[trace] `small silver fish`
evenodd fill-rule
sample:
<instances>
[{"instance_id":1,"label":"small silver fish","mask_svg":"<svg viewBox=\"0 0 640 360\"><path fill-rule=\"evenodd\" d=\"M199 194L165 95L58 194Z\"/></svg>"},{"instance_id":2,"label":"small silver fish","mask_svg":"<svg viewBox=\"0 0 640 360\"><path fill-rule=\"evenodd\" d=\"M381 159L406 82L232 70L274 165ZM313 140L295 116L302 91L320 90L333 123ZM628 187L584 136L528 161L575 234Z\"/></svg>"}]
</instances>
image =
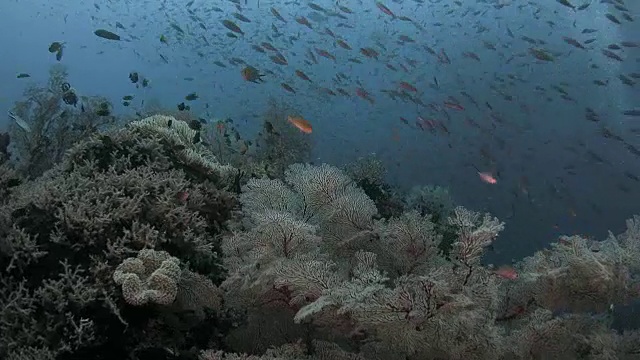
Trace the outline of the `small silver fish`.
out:
<instances>
[{"instance_id":1,"label":"small silver fish","mask_svg":"<svg viewBox=\"0 0 640 360\"><path fill-rule=\"evenodd\" d=\"M28 123L23 119L14 113L10 111L8 111L8 116L16 122L16 124L26 132L30 133L31 129Z\"/></svg>"}]
</instances>

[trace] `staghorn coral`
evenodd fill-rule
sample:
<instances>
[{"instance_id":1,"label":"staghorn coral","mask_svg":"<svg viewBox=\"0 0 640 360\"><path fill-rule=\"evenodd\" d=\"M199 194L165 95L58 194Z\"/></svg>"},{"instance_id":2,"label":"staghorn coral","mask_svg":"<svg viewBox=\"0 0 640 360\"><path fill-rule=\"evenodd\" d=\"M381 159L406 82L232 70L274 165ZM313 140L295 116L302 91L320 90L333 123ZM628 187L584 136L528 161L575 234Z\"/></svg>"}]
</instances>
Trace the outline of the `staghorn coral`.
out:
<instances>
[{"instance_id":1,"label":"staghorn coral","mask_svg":"<svg viewBox=\"0 0 640 360\"><path fill-rule=\"evenodd\" d=\"M228 185L233 183L238 175L238 170L228 165L220 164L210 151L205 146L201 144L199 139L200 135L199 131L193 129L185 122L179 121L172 117L163 115L154 115L138 121L134 121L128 124L131 128L146 135L157 136L163 141L167 141L174 149L175 153L187 168L196 168L199 172L204 172L211 176L215 176L218 185L224 184Z\"/></svg>"},{"instance_id":2,"label":"staghorn coral","mask_svg":"<svg viewBox=\"0 0 640 360\"><path fill-rule=\"evenodd\" d=\"M23 182L23 179L17 171L7 162L2 162L0 165L0 203L7 200L9 195L14 187L15 187Z\"/></svg>"},{"instance_id":3,"label":"staghorn coral","mask_svg":"<svg viewBox=\"0 0 640 360\"><path fill-rule=\"evenodd\" d=\"M21 349L44 349L60 360L70 359L78 356L92 358L107 349L117 357L124 358L145 349L169 349L177 353L198 344L201 348L211 343L204 334L213 334L218 326L209 325L216 322L216 313L205 310L218 308L220 300L215 283L225 276L219 259L217 238L234 216L236 205L235 195L224 190L219 163L195 160L181 151L192 145L186 143L182 149L174 139L176 135L162 136L159 132L145 131L135 126L93 136L70 149L63 161L38 179L12 187L8 198L0 206L0 261L1 267L0 309L0 358L20 356ZM171 305L160 308L150 305L133 307L122 298L122 288L112 279L117 266L143 249L164 251L181 261L177 293ZM204 150L196 150L205 158L210 159Z\"/></svg>"},{"instance_id":4,"label":"staghorn coral","mask_svg":"<svg viewBox=\"0 0 640 360\"><path fill-rule=\"evenodd\" d=\"M15 103L13 112L27 122L31 128L31 132L26 132L13 122L10 131L12 144L15 148L12 152L11 161L22 176L30 178L35 178L51 168L63 158L65 152L77 142L87 138L98 131L115 124L116 118L98 110L111 107L106 98L91 96L80 96L80 103L76 106L66 105L63 100L64 94L63 85L67 80L68 74L64 66L57 64L51 68L49 80L46 86L31 85L25 92L23 98Z\"/></svg>"},{"instance_id":5,"label":"staghorn coral","mask_svg":"<svg viewBox=\"0 0 640 360\"><path fill-rule=\"evenodd\" d=\"M205 350L200 353L198 360L364 360L364 357L344 351L335 343L324 341L313 340L310 344L306 345L299 342L292 344L287 344L274 348L268 349L264 355L259 356L257 355L226 353L220 350ZM310 348L313 348L313 355L308 355Z\"/></svg>"},{"instance_id":6,"label":"staghorn coral","mask_svg":"<svg viewBox=\"0 0 640 360\"><path fill-rule=\"evenodd\" d=\"M639 261L630 256L637 248L636 219L629 222L629 230L614 243L610 239L602 243L564 241L566 247L542 251L517 266L520 277L511 280L503 279L479 261L483 253L505 225L489 215L457 207L445 221L455 229L455 239L448 257L438 251L443 236L429 216L413 210L395 218L373 221L371 202L358 200L358 205L348 207L336 200L355 186L341 171L328 166L297 165L289 168L285 180L251 180L243 189L241 200L245 213L244 229L223 240L223 247L230 276L224 283L226 306L245 309L251 317L230 334L232 348L252 355L216 354L222 358L258 358L269 347L302 341L306 346L304 359L319 355L313 341L327 341L351 356L372 359L559 359L576 358L595 359L634 358L637 348L630 344L637 331L622 335L610 330L611 321L607 313L596 316L585 312L612 308L610 304L636 297L637 273L630 272ZM338 222L330 215L345 209L355 209L356 214L347 211ZM345 230L344 223L357 223L362 226ZM550 276L558 276L555 281L549 282ZM252 340L243 344L242 337ZM558 304L565 312L557 312Z\"/></svg>"}]
</instances>

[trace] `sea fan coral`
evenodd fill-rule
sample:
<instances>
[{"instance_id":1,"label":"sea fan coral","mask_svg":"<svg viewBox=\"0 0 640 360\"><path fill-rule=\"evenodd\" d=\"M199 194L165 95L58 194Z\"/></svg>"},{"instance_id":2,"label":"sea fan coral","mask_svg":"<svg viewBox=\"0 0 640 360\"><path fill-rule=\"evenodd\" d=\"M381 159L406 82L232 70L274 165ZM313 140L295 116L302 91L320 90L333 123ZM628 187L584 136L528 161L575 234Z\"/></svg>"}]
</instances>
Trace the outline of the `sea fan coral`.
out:
<instances>
[{"instance_id":1,"label":"sea fan coral","mask_svg":"<svg viewBox=\"0 0 640 360\"><path fill-rule=\"evenodd\" d=\"M223 247L231 276L224 282L226 306L248 311L247 323L230 333L230 345L241 351L264 352L269 344L276 346L303 341L308 359L316 359L315 339L331 339L350 355L374 359L412 359L435 358L460 359L495 359L568 358L610 356L624 358L635 351L628 343L632 333L622 336L610 331L608 316L593 316L583 311L599 311L631 297L638 280L628 271L638 264L627 255L635 250L635 222L629 222L629 231L621 236L621 245L612 239L595 245L582 240L566 238L551 250L542 251L510 270L519 276L505 278L502 272L482 265L481 256L505 225L492 216L457 207L446 220L456 234L449 257L439 252L442 235L430 215L412 211L391 219L373 220L373 205L344 173L330 166L293 165L287 171L285 180L251 180L241 194L245 215L245 229L224 240ZM251 344L240 342L241 338L252 338ZM220 352L215 356L232 356Z\"/></svg>"}]
</instances>

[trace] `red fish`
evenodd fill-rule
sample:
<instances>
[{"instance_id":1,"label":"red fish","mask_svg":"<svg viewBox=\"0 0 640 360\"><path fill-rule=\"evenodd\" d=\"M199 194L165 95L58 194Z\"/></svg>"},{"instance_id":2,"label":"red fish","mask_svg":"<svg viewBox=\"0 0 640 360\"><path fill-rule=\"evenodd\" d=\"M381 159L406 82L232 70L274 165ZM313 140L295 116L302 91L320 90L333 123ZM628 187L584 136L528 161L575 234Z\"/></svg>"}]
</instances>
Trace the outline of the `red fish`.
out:
<instances>
[{"instance_id":1,"label":"red fish","mask_svg":"<svg viewBox=\"0 0 640 360\"><path fill-rule=\"evenodd\" d=\"M360 53L366 56L366 57L373 58L377 60L379 55L379 53L375 50L369 47L365 47L360 49Z\"/></svg>"},{"instance_id":2,"label":"red fish","mask_svg":"<svg viewBox=\"0 0 640 360\"><path fill-rule=\"evenodd\" d=\"M445 64L451 64L451 60L450 59L444 50L445 49L441 49L440 53L438 54L437 55L439 62Z\"/></svg>"},{"instance_id":3,"label":"red fish","mask_svg":"<svg viewBox=\"0 0 640 360\"><path fill-rule=\"evenodd\" d=\"M278 53L275 55L270 56L271 61L279 65L288 65L288 61L286 59L282 54Z\"/></svg>"},{"instance_id":4,"label":"red fish","mask_svg":"<svg viewBox=\"0 0 640 360\"><path fill-rule=\"evenodd\" d=\"M313 29L311 24L310 23L305 17L301 16L302 17L298 17L294 20L300 24L307 26L309 29Z\"/></svg>"},{"instance_id":5,"label":"red fish","mask_svg":"<svg viewBox=\"0 0 640 360\"><path fill-rule=\"evenodd\" d=\"M243 35L244 35L244 33L239 26L232 21L228 20L223 20L222 22L225 27L235 33L237 33Z\"/></svg>"},{"instance_id":6,"label":"red fish","mask_svg":"<svg viewBox=\"0 0 640 360\"><path fill-rule=\"evenodd\" d=\"M177 193L177 199L181 202L185 202L187 201L189 197L189 193L186 191L181 191Z\"/></svg>"},{"instance_id":7,"label":"red fish","mask_svg":"<svg viewBox=\"0 0 640 360\"><path fill-rule=\"evenodd\" d=\"M270 8L272 14L279 20L286 23L287 22L280 14L276 9L272 7L271 10Z\"/></svg>"},{"instance_id":8,"label":"red fish","mask_svg":"<svg viewBox=\"0 0 640 360\"><path fill-rule=\"evenodd\" d=\"M223 135L225 131L225 126L224 122L220 121L216 124L216 127L218 134Z\"/></svg>"},{"instance_id":9,"label":"red fish","mask_svg":"<svg viewBox=\"0 0 640 360\"><path fill-rule=\"evenodd\" d=\"M433 120L429 119L425 119L420 116L417 117L416 125L422 130L427 130L433 133L435 132L436 124L437 123Z\"/></svg>"},{"instance_id":10,"label":"red fish","mask_svg":"<svg viewBox=\"0 0 640 360\"><path fill-rule=\"evenodd\" d=\"M314 48L317 54L320 56L331 59L331 60L336 61L336 57L332 54L325 50L317 48Z\"/></svg>"},{"instance_id":11,"label":"red fish","mask_svg":"<svg viewBox=\"0 0 640 360\"><path fill-rule=\"evenodd\" d=\"M394 18L396 18L396 16L392 11L379 1L376 1L376 6L385 14L390 16Z\"/></svg>"},{"instance_id":12,"label":"red fish","mask_svg":"<svg viewBox=\"0 0 640 360\"><path fill-rule=\"evenodd\" d=\"M349 50L353 49L343 40L339 39L335 41L339 46L343 48L344 49Z\"/></svg>"},{"instance_id":13,"label":"red fish","mask_svg":"<svg viewBox=\"0 0 640 360\"><path fill-rule=\"evenodd\" d=\"M463 56L477 61L480 61L480 59L478 55L476 53L472 52L465 52L464 51Z\"/></svg>"},{"instance_id":14,"label":"red fish","mask_svg":"<svg viewBox=\"0 0 640 360\"><path fill-rule=\"evenodd\" d=\"M399 86L403 89L413 92L417 92L417 88L411 84L407 82L403 81L402 80L399 84Z\"/></svg>"},{"instance_id":15,"label":"red fish","mask_svg":"<svg viewBox=\"0 0 640 360\"><path fill-rule=\"evenodd\" d=\"M311 134L313 130L312 127L311 123L302 117L300 116L294 116L290 115L286 118L291 124L297 128L302 132L306 134Z\"/></svg>"},{"instance_id":16,"label":"red fish","mask_svg":"<svg viewBox=\"0 0 640 360\"><path fill-rule=\"evenodd\" d=\"M295 74L300 78L306 81L311 82L312 82L311 80L303 71L299 70L295 70Z\"/></svg>"},{"instance_id":17,"label":"red fish","mask_svg":"<svg viewBox=\"0 0 640 360\"><path fill-rule=\"evenodd\" d=\"M295 89L294 89L289 85L288 84L283 82L282 84L281 82L281 87L287 91L294 94L296 93Z\"/></svg>"},{"instance_id":18,"label":"red fish","mask_svg":"<svg viewBox=\"0 0 640 360\"><path fill-rule=\"evenodd\" d=\"M465 109L464 108L461 104L449 101L444 101L443 103L445 107L461 111Z\"/></svg>"},{"instance_id":19,"label":"red fish","mask_svg":"<svg viewBox=\"0 0 640 360\"><path fill-rule=\"evenodd\" d=\"M271 51L278 51L273 45L267 42L262 42L261 45L264 48Z\"/></svg>"},{"instance_id":20,"label":"red fish","mask_svg":"<svg viewBox=\"0 0 640 360\"><path fill-rule=\"evenodd\" d=\"M356 95L368 101L372 104L374 104L375 101L374 100L368 92L362 88L360 88L360 87L356 89Z\"/></svg>"},{"instance_id":21,"label":"red fish","mask_svg":"<svg viewBox=\"0 0 640 360\"><path fill-rule=\"evenodd\" d=\"M516 270L513 267L509 266L504 266L499 268L494 271L494 274L500 277L510 280L514 280L518 278L518 274Z\"/></svg>"}]
</instances>

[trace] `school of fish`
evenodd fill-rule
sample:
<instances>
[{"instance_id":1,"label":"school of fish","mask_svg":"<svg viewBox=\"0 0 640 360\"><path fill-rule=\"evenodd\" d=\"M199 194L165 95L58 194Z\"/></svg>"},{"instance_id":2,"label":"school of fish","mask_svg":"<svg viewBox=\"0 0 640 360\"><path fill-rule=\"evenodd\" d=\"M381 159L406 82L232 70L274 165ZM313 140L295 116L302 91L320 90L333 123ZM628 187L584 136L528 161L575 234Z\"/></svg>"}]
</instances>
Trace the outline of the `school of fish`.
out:
<instances>
[{"instance_id":1,"label":"school of fish","mask_svg":"<svg viewBox=\"0 0 640 360\"><path fill-rule=\"evenodd\" d=\"M360 0L310 1L223 0L214 3L195 0L180 5L166 0L158 2L143 0L139 5L153 10L166 25L164 31L154 35L157 47L157 60L167 64L178 61L190 68L202 67L202 62L221 71L233 68L242 88L240 95L260 87L269 87L271 96L279 97L319 99L323 106L347 102L389 114L389 104L394 104L391 118L378 126L388 128L392 140L401 143L408 131L429 141L436 137L454 151L462 145L473 148L479 159L468 164L480 181L492 186L502 186L503 157L525 164L536 148L533 144L518 152L514 144L535 128L541 102L579 114L583 122L577 126L604 139L612 149L605 151L578 137L564 147L569 159L574 155L596 164L612 165L606 153L620 151L640 161L640 101L621 108L607 109L584 100L586 93L601 91L605 94L621 88L639 99L640 33L636 16L627 0L558 0L545 2L501 0L480 0L472 2L436 0L400 0L366 1ZM135 22L116 22L111 29L92 14L93 21L103 24L93 33L107 44L141 41ZM308 136L328 127L318 112L305 111L289 115L285 121ZM619 191L630 193L640 185L640 169L628 166L616 180ZM574 59L587 64L577 86L574 79L565 78L559 69L569 67ZM556 182L547 183L550 193L571 197L559 175ZM516 192L529 198L530 179L525 174L518 176ZM49 45L49 51L60 62L67 44L57 40ZM191 110L190 102L205 100L192 91L177 106L179 110ZM117 10L118 2L108 0L93 4L98 13L107 9ZM148 80L133 71L128 78L138 87L148 86ZM563 166L564 176L576 176L576 164L568 160ZM553 81L539 82L531 76L541 70L548 71ZM454 39L461 35L474 45L462 48ZM462 70L478 68L478 76L460 76ZM520 14L528 26L509 18L514 12ZM617 40L602 34L603 29L621 34ZM131 104L133 97L127 94L123 99L123 106ZM184 56L185 47L198 56ZM17 78L28 78L30 74L20 73ZM589 18L593 26L582 25ZM471 87L482 88L482 92L472 91ZM26 124L13 117L22 128ZM364 77L374 78L375 86Z\"/></svg>"}]
</instances>

